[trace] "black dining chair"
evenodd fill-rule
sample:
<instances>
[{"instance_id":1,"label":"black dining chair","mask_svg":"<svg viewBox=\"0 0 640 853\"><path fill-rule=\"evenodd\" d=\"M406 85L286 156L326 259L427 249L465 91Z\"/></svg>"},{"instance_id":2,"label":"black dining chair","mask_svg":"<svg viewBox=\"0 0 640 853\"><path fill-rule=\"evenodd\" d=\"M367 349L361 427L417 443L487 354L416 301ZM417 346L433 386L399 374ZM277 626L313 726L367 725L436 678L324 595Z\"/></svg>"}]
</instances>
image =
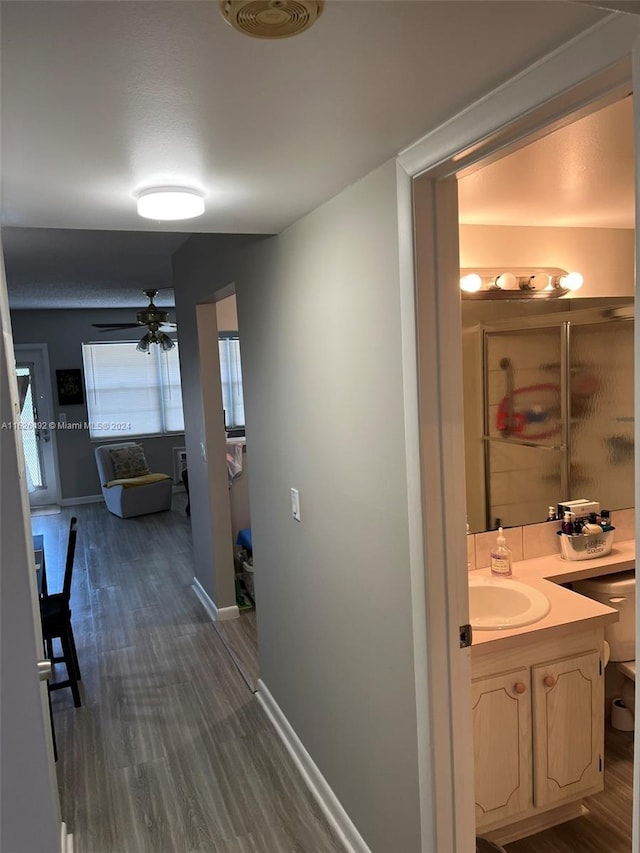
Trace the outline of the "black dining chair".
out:
<instances>
[{"instance_id":1,"label":"black dining chair","mask_svg":"<svg viewBox=\"0 0 640 853\"><path fill-rule=\"evenodd\" d=\"M48 657L54 667L56 663L65 663L67 678L61 681L49 681L48 687L50 691L67 687L71 689L75 707L81 707L81 702L78 682L81 678L71 620L70 598L77 533L77 517L72 517L70 523L62 592L43 595L40 599L40 610L43 638L45 642ZM54 653L53 643L57 638L60 642L62 654L57 657Z\"/></svg>"}]
</instances>

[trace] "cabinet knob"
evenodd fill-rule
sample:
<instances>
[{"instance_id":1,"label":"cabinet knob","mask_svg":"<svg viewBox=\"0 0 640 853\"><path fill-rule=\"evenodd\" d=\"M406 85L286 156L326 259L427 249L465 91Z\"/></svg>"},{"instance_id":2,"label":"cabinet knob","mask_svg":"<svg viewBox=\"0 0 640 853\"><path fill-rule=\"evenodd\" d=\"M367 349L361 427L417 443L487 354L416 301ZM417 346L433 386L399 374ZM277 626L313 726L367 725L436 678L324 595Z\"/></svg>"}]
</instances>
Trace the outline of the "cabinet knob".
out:
<instances>
[{"instance_id":1,"label":"cabinet knob","mask_svg":"<svg viewBox=\"0 0 640 853\"><path fill-rule=\"evenodd\" d=\"M515 692L519 694L524 694L526 691L526 686L523 682L519 682L515 683L514 688Z\"/></svg>"},{"instance_id":2,"label":"cabinet knob","mask_svg":"<svg viewBox=\"0 0 640 853\"><path fill-rule=\"evenodd\" d=\"M545 686L550 688L553 687L556 683L556 679L553 675L548 675L544 677L543 682Z\"/></svg>"}]
</instances>

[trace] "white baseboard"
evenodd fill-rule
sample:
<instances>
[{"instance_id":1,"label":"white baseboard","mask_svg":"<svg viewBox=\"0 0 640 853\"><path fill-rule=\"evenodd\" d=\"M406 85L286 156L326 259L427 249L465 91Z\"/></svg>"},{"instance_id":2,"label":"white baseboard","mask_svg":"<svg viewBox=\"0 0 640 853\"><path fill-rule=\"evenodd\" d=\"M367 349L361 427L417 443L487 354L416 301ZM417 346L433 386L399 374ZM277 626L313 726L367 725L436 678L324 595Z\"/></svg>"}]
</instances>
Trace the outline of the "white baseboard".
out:
<instances>
[{"instance_id":1,"label":"white baseboard","mask_svg":"<svg viewBox=\"0 0 640 853\"><path fill-rule=\"evenodd\" d=\"M73 834L68 833L66 823L62 822L61 825L61 836L60 849L61 853L74 853Z\"/></svg>"},{"instance_id":2,"label":"white baseboard","mask_svg":"<svg viewBox=\"0 0 640 853\"><path fill-rule=\"evenodd\" d=\"M345 810L329 785L263 681L259 678L256 695L265 712L274 726L312 795L344 846L347 853L372 853Z\"/></svg>"},{"instance_id":3,"label":"white baseboard","mask_svg":"<svg viewBox=\"0 0 640 853\"><path fill-rule=\"evenodd\" d=\"M71 506L75 505L95 503L104 501L102 494L97 495L92 495L61 499L58 502L60 506Z\"/></svg>"},{"instance_id":4,"label":"white baseboard","mask_svg":"<svg viewBox=\"0 0 640 853\"><path fill-rule=\"evenodd\" d=\"M197 578L194 576L192 587L194 591L212 620L217 622L233 620L239 618L239 609L237 605L219 608L215 604Z\"/></svg>"}]
</instances>

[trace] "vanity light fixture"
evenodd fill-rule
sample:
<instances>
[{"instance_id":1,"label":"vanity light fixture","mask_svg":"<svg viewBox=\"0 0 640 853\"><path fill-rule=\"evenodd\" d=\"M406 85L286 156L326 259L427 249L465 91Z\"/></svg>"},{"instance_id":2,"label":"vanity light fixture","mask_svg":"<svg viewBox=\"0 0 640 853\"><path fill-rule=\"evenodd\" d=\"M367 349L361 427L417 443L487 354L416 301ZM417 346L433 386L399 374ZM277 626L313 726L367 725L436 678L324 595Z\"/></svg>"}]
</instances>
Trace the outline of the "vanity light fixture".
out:
<instances>
[{"instance_id":1,"label":"vanity light fixture","mask_svg":"<svg viewBox=\"0 0 640 853\"><path fill-rule=\"evenodd\" d=\"M513 268L509 270L495 268L469 269L462 269L460 281L461 294L464 299L503 299L557 298L579 289L583 283L583 276L577 272L570 272L557 268L539 267L541 268Z\"/></svg>"},{"instance_id":2,"label":"vanity light fixture","mask_svg":"<svg viewBox=\"0 0 640 853\"><path fill-rule=\"evenodd\" d=\"M189 219L202 215L205 209L203 194L196 190L180 187L156 187L143 190L137 196L137 210L139 215L145 218L161 221L169 221Z\"/></svg>"}]
</instances>

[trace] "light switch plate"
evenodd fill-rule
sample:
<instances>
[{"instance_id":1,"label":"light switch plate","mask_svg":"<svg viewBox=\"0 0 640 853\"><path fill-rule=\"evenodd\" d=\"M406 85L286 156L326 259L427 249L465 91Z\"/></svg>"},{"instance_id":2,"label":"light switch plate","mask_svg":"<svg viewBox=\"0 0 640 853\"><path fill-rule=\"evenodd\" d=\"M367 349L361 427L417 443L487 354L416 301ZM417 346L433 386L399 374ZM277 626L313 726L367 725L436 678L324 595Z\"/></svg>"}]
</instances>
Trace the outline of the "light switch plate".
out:
<instances>
[{"instance_id":1,"label":"light switch plate","mask_svg":"<svg viewBox=\"0 0 640 853\"><path fill-rule=\"evenodd\" d=\"M295 520L299 522L301 521L300 506L299 491L295 488L291 488L291 505L292 515Z\"/></svg>"}]
</instances>

